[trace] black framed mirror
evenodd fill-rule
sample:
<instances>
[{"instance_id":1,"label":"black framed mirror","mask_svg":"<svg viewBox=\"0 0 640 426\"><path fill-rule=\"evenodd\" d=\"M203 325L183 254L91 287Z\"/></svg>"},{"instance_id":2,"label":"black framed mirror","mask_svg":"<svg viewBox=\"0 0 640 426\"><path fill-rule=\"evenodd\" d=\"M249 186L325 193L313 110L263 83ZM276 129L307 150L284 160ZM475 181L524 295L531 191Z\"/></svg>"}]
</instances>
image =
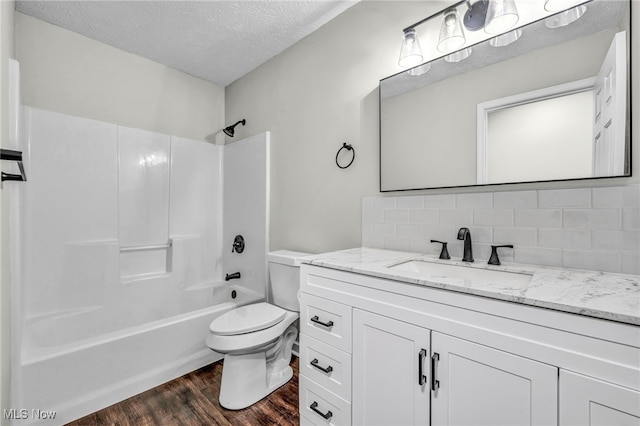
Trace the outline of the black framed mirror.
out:
<instances>
[{"instance_id":1,"label":"black framed mirror","mask_svg":"<svg viewBox=\"0 0 640 426\"><path fill-rule=\"evenodd\" d=\"M631 89L630 48L631 39L630 0L593 0L580 5L585 8L581 18L565 26L557 26L558 14L521 27L518 39L505 45L490 39L386 78L380 81L380 192L601 178L631 176ZM454 61L471 52L464 60Z\"/></svg>"}]
</instances>

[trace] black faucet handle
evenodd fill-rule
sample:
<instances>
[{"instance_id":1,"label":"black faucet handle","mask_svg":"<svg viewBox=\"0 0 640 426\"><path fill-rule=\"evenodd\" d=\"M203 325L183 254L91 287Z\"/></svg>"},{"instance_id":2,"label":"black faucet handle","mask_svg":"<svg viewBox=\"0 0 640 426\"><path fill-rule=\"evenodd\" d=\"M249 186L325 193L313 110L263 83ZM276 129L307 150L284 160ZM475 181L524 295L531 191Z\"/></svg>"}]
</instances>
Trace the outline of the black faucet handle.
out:
<instances>
[{"instance_id":1,"label":"black faucet handle","mask_svg":"<svg viewBox=\"0 0 640 426\"><path fill-rule=\"evenodd\" d=\"M497 251L498 248L509 248L513 249L515 247L511 244L508 244L504 245L491 245L492 250L488 264L493 265L501 265L500 259L499 259Z\"/></svg>"},{"instance_id":2,"label":"black faucet handle","mask_svg":"<svg viewBox=\"0 0 640 426\"><path fill-rule=\"evenodd\" d=\"M448 252L447 245L449 243L445 242L436 240L434 240L433 239L429 241L432 243L437 243L442 244L442 248L439 257L439 259L449 260L450 256Z\"/></svg>"}]
</instances>

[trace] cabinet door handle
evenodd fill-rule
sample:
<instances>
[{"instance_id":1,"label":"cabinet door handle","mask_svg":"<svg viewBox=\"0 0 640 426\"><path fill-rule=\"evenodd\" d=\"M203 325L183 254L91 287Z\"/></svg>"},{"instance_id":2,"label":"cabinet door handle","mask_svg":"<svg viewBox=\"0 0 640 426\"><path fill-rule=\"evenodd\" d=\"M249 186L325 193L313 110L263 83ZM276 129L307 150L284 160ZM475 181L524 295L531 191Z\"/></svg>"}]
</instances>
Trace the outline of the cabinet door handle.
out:
<instances>
[{"instance_id":1,"label":"cabinet door handle","mask_svg":"<svg viewBox=\"0 0 640 426\"><path fill-rule=\"evenodd\" d=\"M424 375L423 368L424 361L427 355L427 353L426 349L421 349L419 353L418 360L418 382L420 386L422 386L426 383L427 377L428 376Z\"/></svg>"},{"instance_id":2,"label":"cabinet door handle","mask_svg":"<svg viewBox=\"0 0 640 426\"><path fill-rule=\"evenodd\" d=\"M328 373L332 372L333 369L331 365L327 366L326 368L319 365L318 363L319 363L318 359L314 358L310 363L310 365L324 372L324 373Z\"/></svg>"},{"instance_id":3,"label":"cabinet door handle","mask_svg":"<svg viewBox=\"0 0 640 426\"><path fill-rule=\"evenodd\" d=\"M324 322L320 321L318 315L314 316L310 319L313 322L323 326L327 328L331 328L334 324L333 321Z\"/></svg>"},{"instance_id":4,"label":"cabinet door handle","mask_svg":"<svg viewBox=\"0 0 640 426\"><path fill-rule=\"evenodd\" d=\"M436 362L440 360L439 359L440 357L438 353L433 353L432 357L431 358L431 390L435 392L439 387L439 380L436 380L436 376L435 371L436 373Z\"/></svg>"},{"instance_id":5,"label":"cabinet door handle","mask_svg":"<svg viewBox=\"0 0 640 426\"><path fill-rule=\"evenodd\" d=\"M328 410L326 413L323 413L317 409L318 404L315 400L310 406L309 408L320 416L327 420L331 418L333 414L332 413L332 412Z\"/></svg>"}]
</instances>

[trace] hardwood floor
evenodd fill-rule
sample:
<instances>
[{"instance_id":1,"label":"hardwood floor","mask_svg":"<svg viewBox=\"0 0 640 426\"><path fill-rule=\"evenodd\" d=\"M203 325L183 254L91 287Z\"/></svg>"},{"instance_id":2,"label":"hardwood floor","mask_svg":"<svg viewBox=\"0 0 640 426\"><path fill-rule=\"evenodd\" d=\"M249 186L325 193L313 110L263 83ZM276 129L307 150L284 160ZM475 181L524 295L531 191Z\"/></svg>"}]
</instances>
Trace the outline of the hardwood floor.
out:
<instances>
[{"instance_id":1,"label":"hardwood floor","mask_svg":"<svg viewBox=\"0 0 640 426\"><path fill-rule=\"evenodd\" d=\"M218 362L205 367L70 423L67 426L106 425L130 426L181 425L220 425L226 426L249 425L253 426L268 425L299 425L298 402L298 358L295 356L291 365L294 371L294 377L285 385L264 399L246 409L235 411L227 410L221 407L218 400L222 369L222 362Z\"/></svg>"}]
</instances>

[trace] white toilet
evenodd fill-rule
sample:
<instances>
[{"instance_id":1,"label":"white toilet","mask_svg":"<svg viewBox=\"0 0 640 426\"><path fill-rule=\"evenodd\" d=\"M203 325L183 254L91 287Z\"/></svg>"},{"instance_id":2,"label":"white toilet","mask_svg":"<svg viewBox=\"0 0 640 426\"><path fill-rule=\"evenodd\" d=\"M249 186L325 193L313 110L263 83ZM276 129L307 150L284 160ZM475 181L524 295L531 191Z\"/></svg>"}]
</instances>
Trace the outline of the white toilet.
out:
<instances>
[{"instance_id":1,"label":"white toilet","mask_svg":"<svg viewBox=\"0 0 640 426\"><path fill-rule=\"evenodd\" d=\"M285 250L269 252L267 256L272 293L273 304L264 302L243 306L226 313L212 321L206 341L207 346L218 353L225 353L219 401L224 408L235 410L245 408L262 399L291 379L294 374L290 366L291 350L298 333L295 323L299 316L299 302L297 296L299 288L299 272L300 258L309 254Z\"/></svg>"}]
</instances>

